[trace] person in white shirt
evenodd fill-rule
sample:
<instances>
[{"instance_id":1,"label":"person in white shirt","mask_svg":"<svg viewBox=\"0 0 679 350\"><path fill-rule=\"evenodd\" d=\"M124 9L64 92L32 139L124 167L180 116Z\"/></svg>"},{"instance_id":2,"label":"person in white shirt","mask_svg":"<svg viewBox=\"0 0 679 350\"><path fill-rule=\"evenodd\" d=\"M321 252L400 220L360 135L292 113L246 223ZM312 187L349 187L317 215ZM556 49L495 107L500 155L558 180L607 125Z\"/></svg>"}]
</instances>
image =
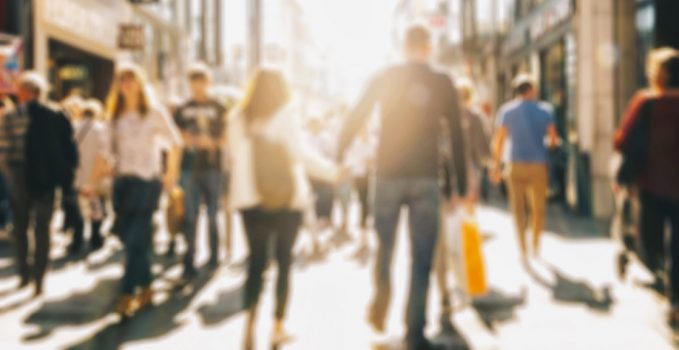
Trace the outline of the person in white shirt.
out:
<instances>
[{"instance_id":1,"label":"person in white shirt","mask_svg":"<svg viewBox=\"0 0 679 350\"><path fill-rule=\"evenodd\" d=\"M111 119L111 133L114 162L113 167L114 180L113 191L114 209L118 223L118 234L124 244L126 260L124 274L121 287L121 297L115 311L124 317L129 316L138 310L152 304L153 300L151 263L152 237L152 217L157 207L163 184L168 189L174 188L177 182L179 169L180 148L182 144L181 136L168 113L157 104L152 103L143 71L135 65L126 64L117 69L108 101L108 113ZM161 140L170 146L167 153L167 165L164 175L161 168L161 155L158 145ZM91 194L104 173L101 166L96 168L93 180L85 192Z\"/></svg>"},{"instance_id":2,"label":"person in white shirt","mask_svg":"<svg viewBox=\"0 0 679 350\"><path fill-rule=\"evenodd\" d=\"M259 297L262 287L262 276L267 264L269 243L275 242L274 249L278 267L276 294L275 322L272 343L278 345L291 339L284 330L283 323L286 314L289 284L289 275L292 258L292 249L302 221L302 211L310 205L313 198L308 176L331 182L338 182L341 173L333 163L314 153L312 148L304 145L301 123L289 104L289 93L287 85L281 73L270 69L258 69L251 81L242 105L232 111L229 118L228 141L232 152L231 207L242 215L249 248L248 271L245 286L244 306L248 313L244 343L244 349L253 349L255 322ZM265 180L276 182L286 178L284 191L288 191L283 204L272 207L269 192L265 192ZM267 167L267 162L280 164L277 174L264 174L262 167ZM274 154L287 159L283 162L268 155ZM275 149L264 147L265 142L275 144Z\"/></svg>"},{"instance_id":3,"label":"person in white shirt","mask_svg":"<svg viewBox=\"0 0 679 350\"><path fill-rule=\"evenodd\" d=\"M100 120L104 109L97 99L90 99L83 102L81 107L82 111L81 116L73 120L75 140L78 146L79 158L79 165L76 171L75 190L79 192L90 184L93 175L98 162L110 159L111 146L109 130L105 122ZM89 221L90 229L90 251L95 251L101 248L104 242L101 233L101 228L105 215L105 198L103 194L107 191L107 185L103 184L90 195L79 194L78 201L81 214L74 230L72 246L74 251L79 253L84 240L85 221Z\"/></svg>"}]
</instances>

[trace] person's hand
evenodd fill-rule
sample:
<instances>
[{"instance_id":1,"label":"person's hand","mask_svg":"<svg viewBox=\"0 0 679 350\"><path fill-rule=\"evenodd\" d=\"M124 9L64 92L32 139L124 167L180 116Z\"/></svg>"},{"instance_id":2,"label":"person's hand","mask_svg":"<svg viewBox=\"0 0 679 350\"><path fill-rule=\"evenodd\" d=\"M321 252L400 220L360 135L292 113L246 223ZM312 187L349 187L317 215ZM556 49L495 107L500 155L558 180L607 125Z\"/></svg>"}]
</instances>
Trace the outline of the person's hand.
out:
<instances>
[{"instance_id":1,"label":"person's hand","mask_svg":"<svg viewBox=\"0 0 679 350\"><path fill-rule=\"evenodd\" d=\"M94 186L90 185L86 185L82 187L81 187L79 191L82 196L89 198L93 197L95 194Z\"/></svg>"},{"instance_id":2,"label":"person's hand","mask_svg":"<svg viewBox=\"0 0 679 350\"><path fill-rule=\"evenodd\" d=\"M501 183L502 179L502 174L501 167L498 165L494 165L490 170L490 179L493 184L497 185Z\"/></svg>"}]
</instances>

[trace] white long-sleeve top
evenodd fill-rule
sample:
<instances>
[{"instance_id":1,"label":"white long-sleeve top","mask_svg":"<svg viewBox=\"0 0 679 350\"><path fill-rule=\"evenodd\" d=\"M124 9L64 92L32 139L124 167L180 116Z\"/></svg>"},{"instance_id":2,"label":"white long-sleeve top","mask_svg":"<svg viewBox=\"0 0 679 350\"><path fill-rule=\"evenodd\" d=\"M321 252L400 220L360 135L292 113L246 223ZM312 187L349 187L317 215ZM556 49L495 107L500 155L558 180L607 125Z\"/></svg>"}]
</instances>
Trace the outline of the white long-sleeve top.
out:
<instances>
[{"instance_id":1,"label":"white long-sleeve top","mask_svg":"<svg viewBox=\"0 0 679 350\"><path fill-rule=\"evenodd\" d=\"M324 181L331 182L337 178L339 169L330 161L325 159L306 143L299 118L290 107L286 107L264 123L252 125L253 130L279 142L287 148L293 161L293 169L295 184L295 191L292 203L291 209L304 210L312 203L313 198L308 176ZM231 208L236 210L252 208L258 206L261 202L256 187L253 160L252 144L244 115L239 108L234 108L229 117L228 139L231 156L230 200Z\"/></svg>"}]
</instances>

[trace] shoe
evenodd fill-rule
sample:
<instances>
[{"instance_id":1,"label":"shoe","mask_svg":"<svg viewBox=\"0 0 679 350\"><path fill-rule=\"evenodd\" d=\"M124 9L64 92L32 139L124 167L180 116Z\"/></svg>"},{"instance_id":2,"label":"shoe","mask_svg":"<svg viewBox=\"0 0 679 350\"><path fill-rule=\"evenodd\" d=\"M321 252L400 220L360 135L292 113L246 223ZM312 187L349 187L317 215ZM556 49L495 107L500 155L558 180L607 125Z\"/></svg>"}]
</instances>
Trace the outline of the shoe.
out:
<instances>
[{"instance_id":1,"label":"shoe","mask_svg":"<svg viewBox=\"0 0 679 350\"><path fill-rule=\"evenodd\" d=\"M67 251L67 253L69 258L76 258L80 256L82 248L82 245L80 244L76 244L72 243L68 246Z\"/></svg>"},{"instance_id":2,"label":"shoe","mask_svg":"<svg viewBox=\"0 0 679 350\"><path fill-rule=\"evenodd\" d=\"M37 298L41 296L43 293L43 288L41 283L36 283L34 291L33 298Z\"/></svg>"},{"instance_id":3,"label":"shoe","mask_svg":"<svg viewBox=\"0 0 679 350\"><path fill-rule=\"evenodd\" d=\"M149 286L148 288L144 288L139 295L137 299L139 309L142 309L148 306L153 306L153 291Z\"/></svg>"},{"instance_id":4,"label":"shoe","mask_svg":"<svg viewBox=\"0 0 679 350\"><path fill-rule=\"evenodd\" d=\"M197 270L193 267L184 267L184 270L180 279L180 284L184 285L187 284L191 283L198 275L198 274Z\"/></svg>"},{"instance_id":5,"label":"shoe","mask_svg":"<svg viewBox=\"0 0 679 350\"><path fill-rule=\"evenodd\" d=\"M20 282L18 286L17 285L17 290L20 290L26 288L30 283L30 281L28 277L24 276L22 276L20 280Z\"/></svg>"},{"instance_id":6,"label":"shoe","mask_svg":"<svg viewBox=\"0 0 679 350\"><path fill-rule=\"evenodd\" d=\"M171 258L175 257L176 255L176 249L175 242L173 239L169 244L167 252L165 254L166 257Z\"/></svg>"},{"instance_id":7,"label":"shoe","mask_svg":"<svg viewBox=\"0 0 679 350\"><path fill-rule=\"evenodd\" d=\"M115 312L119 315L124 318L131 317L136 310L135 299L132 295L128 294L121 296L115 307Z\"/></svg>"},{"instance_id":8,"label":"shoe","mask_svg":"<svg viewBox=\"0 0 679 350\"><path fill-rule=\"evenodd\" d=\"M413 337L406 337L405 343L407 350L433 350L434 348L431 342L423 336L417 336Z\"/></svg>"},{"instance_id":9,"label":"shoe","mask_svg":"<svg viewBox=\"0 0 679 350\"><path fill-rule=\"evenodd\" d=\"M369 313L368 318L368 322L375 331L381 334L385 332L385 330L386 330L384 317L379 317L375 311L371 308L371 310Z\"/></svg>"},{"instance_id":10,"label":"shoe","mask_svg":"<svg viewBox=\"0 0 679 350\"><path fill-rule=\"evenodd\" d=\"M207 265L209 269L216 269L219 265L219 261L217 258L211 257L208 262Z\"/></svg>"},{"instance_id":11,"label":"shoe","mask_svg":"<svg viewBox=\"0 0 679 350\"><path fill-rule=\"evenodd\" d=\"M94 236L90 241L90 252L95 252L103 248L104 244L103 238L102 238L99 236Z\"/></svg>"},{"instance_id":12,"label":"shoe","mask_svg":"<svg viewBox=\"0 0 679 350\"><path fill-rule=\"evenodd\" d=\"M291 334L286 331L285 330L281 321L276 321L273 333L271 342L273 347L276 347L290 342L295 338Z\"/></svg>"}]
</instances>

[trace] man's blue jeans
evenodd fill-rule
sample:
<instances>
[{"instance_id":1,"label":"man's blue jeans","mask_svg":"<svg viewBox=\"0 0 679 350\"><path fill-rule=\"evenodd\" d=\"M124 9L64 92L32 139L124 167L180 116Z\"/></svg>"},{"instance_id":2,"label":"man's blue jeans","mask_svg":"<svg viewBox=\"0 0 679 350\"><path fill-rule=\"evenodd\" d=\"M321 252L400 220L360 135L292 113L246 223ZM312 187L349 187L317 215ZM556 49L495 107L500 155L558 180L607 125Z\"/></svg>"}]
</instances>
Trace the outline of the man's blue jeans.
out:
<instances>
[{"instance_id":1,"label":"man's blue jeans","mask_svg":"<svg viewBox=\"0 0 679 350\"><path fill-rule=\"evenodd\" d=\"M409 227L411 258L411 276L406 319L409 338L418 338L423 337L423 332L426 322L426 309L434 249L437 240L439 227L440 188L436 178L395 179L391 178L379 178L377 182L375 209L376 228L379 241L378 257L375 268L375 293L371 310L371 318L378 320L384 320L387 315L387 310L391 297L391 268L397 227L402 206L407 206L409 210Z\"/></svg>"},{"instance_id":2,"label":"man's blue jeans","mask_svg":"<svg viewBox=\"0 0 679 350\"><path fill-rule=\"evenodd\" d=\"M196 247L196 235L197 223L200 210L200 204L204 201L206 205L209 231L209 240L210 258L217 262L219 255L219 236L217 222L217 216L219 212L219 202L222 192L221 190L223 175L221 171L217 169L206 169L208 170L185 171L182 176L182 184L185 194L185 211L186 209L184 232L187 242L188 249L184 259L184 263L185 269L194 269L194 262Z\"/></svg>"}]
</instances>

